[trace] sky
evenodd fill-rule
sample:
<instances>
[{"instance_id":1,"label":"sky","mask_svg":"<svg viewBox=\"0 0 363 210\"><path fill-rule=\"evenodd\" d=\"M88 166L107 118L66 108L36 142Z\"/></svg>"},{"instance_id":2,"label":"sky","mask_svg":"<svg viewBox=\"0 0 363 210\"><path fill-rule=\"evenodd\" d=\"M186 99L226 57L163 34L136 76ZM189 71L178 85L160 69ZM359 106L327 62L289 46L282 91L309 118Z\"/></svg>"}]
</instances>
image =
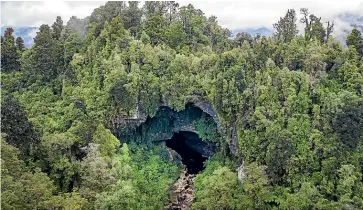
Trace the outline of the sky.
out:
<instances>
[{"instance_id":1,"label":"sky","mask_svg":"<svg viewBox=\"0 0 363 210\"><path fill-rule=\"evenodd\" d=\"M363 16L363 0L321 0L317 1L295 0L238 0L232 1L228 0L208 1L184 0L177 2L182 6L192 3L197 8L202 10L207 16L214 15L218 18L219 23L224 27L231 29L258 28L263 27L272 28L272 24L278 21L280 17L284 15L289 8L295 8L300 18L299 9L303 7L309 8L309 11L317 16L321 16L323 20L335 20L338 32L342 28L348 28L350 27L336 18L337 13L350 12L358 15ZM1 2L1 26L39 26L42 24L47 24L51 25L55 20L56 16L60 15L66 24L71 16L75 16L82 18L90 15L94 8L98 7L107 1L78 1L68 2L52 0L54 1L32 2L26 2L22 1L12 2ZM299 25L301 31L303 26Z\"/></svg>"}]
</instances>

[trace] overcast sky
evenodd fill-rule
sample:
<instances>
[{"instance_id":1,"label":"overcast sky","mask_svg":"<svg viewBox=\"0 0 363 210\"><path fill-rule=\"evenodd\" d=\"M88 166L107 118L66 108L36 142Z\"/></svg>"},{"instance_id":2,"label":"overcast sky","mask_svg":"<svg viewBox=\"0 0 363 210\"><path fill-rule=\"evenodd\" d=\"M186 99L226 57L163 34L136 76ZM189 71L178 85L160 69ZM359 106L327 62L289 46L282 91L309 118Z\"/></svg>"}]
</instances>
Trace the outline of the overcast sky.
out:
<instances>
[{"instance_id":1,"label":"overcast sky","mask_svg":"<svg viewBox=\"0 0 363 210\"><path fill-rule=\"evenodd\" d=\"M258 0L254 1L250 0L228 1L195 1L178 1L181 6L191 3L197 8L202 10L208 16L213 15L217 16L218 20L221 25L230 29L253 28L266 27L271 28L273 23L277 22L278 19L285 14L287 9L293 8L298 12L300 8L305 7L309 8L309 11L317 16L322 16L323 20L334 20L336 14L347 11L356 13L363 16L363 0L329 0L309 1L299 0L301 1L285 0ZM57 16L61 16L65 24L72 15L82 18L90 15L93 9L105 3L107 1L86 1L68 2L54 1L36 2L1 2L1 26L39 26L42 24L52 24Z\"/></svg>"}]
</instances>

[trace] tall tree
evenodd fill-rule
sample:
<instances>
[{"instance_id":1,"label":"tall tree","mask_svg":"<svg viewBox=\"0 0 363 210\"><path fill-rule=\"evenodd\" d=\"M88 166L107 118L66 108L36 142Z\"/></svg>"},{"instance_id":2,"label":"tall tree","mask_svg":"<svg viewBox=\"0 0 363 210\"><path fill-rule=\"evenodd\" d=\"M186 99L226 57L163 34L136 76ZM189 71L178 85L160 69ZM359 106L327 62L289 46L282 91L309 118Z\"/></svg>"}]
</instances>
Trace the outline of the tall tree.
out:
<instances>
[{"instance_id":1,"label":"tall tree","mask_svg":"<svg viewBox=\"0 0 363 210\"><path fill-rule=\"evenodd\" d=\"M16 40L16 47L17 49L20 53L24 51L25 48L24 41L21 37L17 37Z\"/></svg>"},{"instance_id":2,"label":"tall tree","mask_svg":"<svg viewBox=\"0 0 363 210\"><path fill-rule=\"evenodd\" d=\"M91 23L96 23L95 34L96 38L100 35L101 31L103 28L106 21L110 22L114 17L121 16L121 15L124 11L126 7L126 2L122 1L108 1L105 5L95 9L92 13L89 19L90 24ZM91 24L88 25L91 26Z\"/></svg>"},{"instance_id":3,"label":"tall tree","mask_svg":"<svg viewBox=\"0 0 363 210\"><path fill-rule=\"evenodd\" d=\"M332 22L328 21L327 23L326 34L326 41L328 40L333 32L334 28L334 21Z\"/></svg>"},{"instance_id":4,"label":"tall tree","mask_svg":"<svg viewBox=\"0 0 363 210\"><path fill-rule=\"evenodd\" d=\"M29 69L32 77L34 77L44 83L49 82L56 78L58 74L62 72L64 66L63 63L63 50L57 40L53 39L52 29L47 25L43 25L39 27L39 31L34 39L34 45L32 49L33 56L32 54L31 58L35 61L33 66Z\"/></svg>"},{"instance_id":5,"label":"tall tree","mask_svg":"<svg viewBox=\"0 0 363 210\"><path fill-rule=\"evenodd\" d=\"M72 59L74 54L79 52L81 49L82 45L82 41L83 41L78 32L75 32L67 26L63 31L61 36L60 41L63 46L63 59L64 67L63 72L66 77L71 80L74 79L75 73L73 68L71 64Z\"/></svg>"},{"instance_id":6,"label":"tall tree","mask_svg":"<svg viewBox=\"0 0 363 210\"><path fill-rule=\"evenodd\" d=\"M145 24L145 32L149 35L152 44L156 45L161 42L165 40L165 34L166 30L165 19L159 14L157 14L148 18Z\"/></svg>"},{"instance_id":7,"label":"tall tree","mask_svg":"<svg viewBox=\"0 0 363 210\"><path fill-rule=\"evenodd\" d=\"M296 13L294 9L289 9L286 14L282 19L282 16L278 22L278 23L273 24L273 26L276 30L277 31L276 34L279 40L280 40L283 42L289 42L296 36L298 32L296 22L297 18L296 17Z\"/></svg>"},{"instance_id":8,"label":"tall tree","mask_svg":"<svg viewBox=\"0 0 363 210\"><path fill-rule=\"evenodd\" d=\"M353 29L350 34L349 34L347 38L346 43L349 46L353 46L362 57L363 55L363 38L360 31L356 29Z\"/></svg>"},{"instance_id":9,"label":"tall tree","mask_svg":"<svg viewBox=\"0 0 363 210\"><path fill-rule=\"evenodd\" d=\"M14 31L12 28L7 28L5 31L4 35L4 39L2 43L1 52L1 71L4 72L10 72L19 71L20 69L20 63L18 60L20 56L17 50L17 48L15 44L15 40L13 35L12 35Z\"/></svg>"},{"instance_id":10,"label":"tall tree","mask_svg":"<svg viewBox=\"0 0 363 210\"><path fill-rule=\"evenodd\" d=\"M53 37L57 40L59 40L61 36L61 33L64 27L63 25L63 21L60 16L57 16L56 20L53 24L52 27L53 33Z\"/></svg>"},{"instance_id":11,"label":"tall tree","mask_svg":"<svg viewBox=\"0 0 363 210\"><path fill-rule=\"evenodd\" d=\"M310 14L307 8L303 8L299 11L303 16L300 21L300 22L305 24L305 37L308 42L312 39L317 39L322 43L326 42L329 38L329 37L332 33L334 28L334 23L328 22L327 28L324 28L323 24L320 17L315 16L314 14Z\"/></svg>"},{"instance_id":12,"label":"tall tree","mask_svg":"<svg viewBox=\"0 0 363 210\"><path fill-rule=\"evenodd\" d=\"M351 148L355 148L363 135L363 101L361 101L358 105L354 106L348 106L344 108L342 113L338 114L333 126L335 131L337 132L339 136L341 141L346 145Z\"/></svg>"},{"instance_id":13,"label":"tall tree","mask_svg":"<svg viewBox=\"0 0 363 210\"><path fill-rule=\"evenodd\" d=\"M22 156L24 157L30 153L31 148L37 145L39 138L37 133L33 129L32 124L28 120L26 113L15 98L11 96L6 96L1 104L1 132L5 133L7 134L6 141L10 144L20 149Z\"/></svg>"},{"instance_id":14,"label":"tall tree","mask_svg":"<svg viewBox=\"0 0 363 210\"><path fill-rule=\"evenodd\" d=\"M65 28L70 28L72 31L77 33L80 37L84 38L86 36L87 30L87 25L89 21L89 17L82 19L77 18L76 16L72 16L68 22L67 23Z\"/></svg>"},{"instance_id":15,"label":"tall tree","mask_svg":"<svg viewBox=\"0 0 363 210\"><path fill-rule=\"evenodd\" d=\"M121 15L124 25L125 29L126 29L130 30L131 34L131 35L136 36L141 27L141 23L142 11L139 7L139 2L135 1L129 1L128 3L128 7L124 10L123 11Z\"/></svg>"}]
</instances>

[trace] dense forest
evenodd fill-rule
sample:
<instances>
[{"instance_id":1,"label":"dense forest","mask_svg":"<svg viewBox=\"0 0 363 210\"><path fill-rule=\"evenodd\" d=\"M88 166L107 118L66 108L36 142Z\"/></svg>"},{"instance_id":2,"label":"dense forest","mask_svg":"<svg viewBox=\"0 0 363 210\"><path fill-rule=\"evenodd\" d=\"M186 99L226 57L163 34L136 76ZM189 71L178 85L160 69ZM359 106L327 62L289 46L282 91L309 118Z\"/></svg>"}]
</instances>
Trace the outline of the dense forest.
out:
<instances>
[{"instance_id":1,"label":"dense forest","mask_svg":"<svg viewBox=\"0 0 363 210\"><path fill-rule=\"evenodd\" d=\"M327 23L304 7L300 11L290 10L274 23L275 35L268 37L239 33L232 39L230 30L219 26L216 16L206 17L203 12L192 5L180 7L176 2L145 2L141 7L139 2L109 2L97 8L85 19L71 18L66 25L59 16L52 25L41 25L31 49L26 49L22 38L13 36L13 28L8 28L1 38L1 209L165 209L172 200L172 188L185 167L171 148L183 136L175 136L175 142L159 143L185 128L186 122L201 140L194 150L210 148L203 170L193 176L194 199L188 208L212 210L237 209L363 209L363 38L359 30L353 29L349 35L344 46L333 38L334 22ZM192 105L199 103L207 104L216 116ZM297 31L298 24L305 25L304 31ZM142 116L144 121L130 125ZM302 19L297 18L297 12L301 13Z\"/></svg>"}]
</instances>

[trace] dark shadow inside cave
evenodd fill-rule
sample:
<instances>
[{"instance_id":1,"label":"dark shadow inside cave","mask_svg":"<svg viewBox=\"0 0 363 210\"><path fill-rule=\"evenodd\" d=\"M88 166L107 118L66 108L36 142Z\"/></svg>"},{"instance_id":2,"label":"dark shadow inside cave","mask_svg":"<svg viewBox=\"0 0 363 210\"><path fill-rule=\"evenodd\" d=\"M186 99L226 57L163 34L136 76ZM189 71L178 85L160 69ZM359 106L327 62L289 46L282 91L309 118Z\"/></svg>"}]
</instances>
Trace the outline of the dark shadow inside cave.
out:
<instances>
[{"instance_id":1,"label":"dark shadow inside cave","mask_svg":"<svg viewBox=\"0 0 363 210\"><path fill-rule=\"evenodd\" d=\"M167 140L166 142L166 146L176 151L182 158L182 162L186 167L188 173L191 174L196 174L203 170L204 168L204 164L205 162L208 158L204 156L200 153L195 148L189 147L192 145L201 145L205 144L198 136L198 135L192 132L181 131L179 132L174 134L171 139Z\"/></svg>"}]
</instances>

